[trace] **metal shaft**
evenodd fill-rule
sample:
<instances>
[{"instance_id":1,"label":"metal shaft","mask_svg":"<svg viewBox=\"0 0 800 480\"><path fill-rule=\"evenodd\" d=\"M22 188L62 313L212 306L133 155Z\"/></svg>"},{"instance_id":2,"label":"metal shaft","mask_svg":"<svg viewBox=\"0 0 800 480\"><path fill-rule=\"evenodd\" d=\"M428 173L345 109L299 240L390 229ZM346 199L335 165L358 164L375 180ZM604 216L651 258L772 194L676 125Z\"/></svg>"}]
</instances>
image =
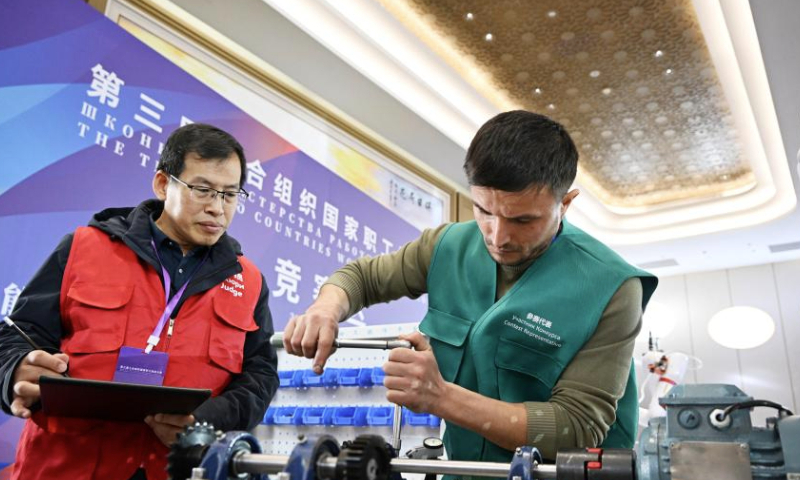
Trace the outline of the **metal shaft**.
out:
<instances>
[{"instance_id":1,"label":"metal shaft","mask_svg":"<svg viewBox=\"0 0 800 480\"><path fill-rule=\"evenodd\" d=\"M236 455L232 460L232 471L237 474L241 473L258 474L275 474L284 470L289 460L289 456L281 455L255 454L247 453Z\"/></svg>"},{"instance_id":2,"label":"metal shaft","mask_svg":"<svg viewBox=\"0 0 800 480\"><path fill-rule=\"evenodd\" d=\"M388 350L398 348L411 348L411 343L406 340L378 340L356 339L336 339L335 344L337 348L353 348L376 349L381 349Z\"/></svg>"},{"instance_id":3,"label":"metal shaft","mask_svg":"<svg viewBox=\"0 0 800 480\"><path fill-rule=\"evenodd\" d=\"M400 405L395 404L394 407L393 417L392 436L392 445L395 451L399 453L401 446L401 431L402 409Z\"/></svg>"},{"instance_id":4,"label":"metal shaft","mask_svg":"<svg viewBox=\"0 0 800 480\"><path fill-rule=\"evenodd\" d=\"M398 348L411 348L411 343L406 340L384 340L362 339L337 339L334 340L334 346L337 348L349 348L372 349L377 349L388 350ZM283 348L283 334L276 334L271 337L271 344L277 348Z\"/></svg>"},{"instance_id":5,"label":"metal shaft","mask_svg":"<svg viewBox=\"0 0 800 480\"><path fill-rule=\"evenodd\" d=\"M507 477L510 470L510 464L506 463L477 462L465 461L411 459L393 458L390 464L392 472L404 473L435 474L445 474L484 477ZM234 473L267 474L276 474L284 469L289 457L285 456L258 454L242 454L233 460ZM533 477L539 479L556 479L556 465L537 465L534 470ZM327 457L321 459L317 467L317 473L330 472L335 472L337 457Z\"/></svg>"},{"instance_id":6,"label":"metal shaft","mask_svg":"<svg viewBox=\"0 0 800 480\"><path fill-rule=\"evenodd\" d=\"M391 470L394 472L427 474L430 473L471 476L492 477L507 477L510 467L507 463L474 462L464 461L434 460L412 459L398 459L391 460Z\"/></svg>"}]
</instances>

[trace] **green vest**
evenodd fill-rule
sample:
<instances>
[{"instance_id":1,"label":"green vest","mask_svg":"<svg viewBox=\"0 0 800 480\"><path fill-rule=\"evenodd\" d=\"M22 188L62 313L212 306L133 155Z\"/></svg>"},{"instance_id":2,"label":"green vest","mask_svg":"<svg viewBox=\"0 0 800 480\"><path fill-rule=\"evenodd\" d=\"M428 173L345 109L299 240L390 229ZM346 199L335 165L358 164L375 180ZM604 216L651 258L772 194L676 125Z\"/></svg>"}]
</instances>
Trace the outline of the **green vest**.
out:
<instances>
[{"instance_id":1,"label":"green vest","mask_svg":"<svg viewBox=\"0 0 800 480\"><path fill-rule=\"evenodd\" d=\"M503 297L496 301L497 265L487 251L476 222L457 223L445 228L435 247L427 280L430 307L419 329L428 335L443 378L485 396L507 402L549 401L553 387L564 369L592 335L609 301L624 281L634 276L642 278L644 308L658 282L655 277L628 264L607 247L564 220L562 232L540 258L533 263ZM509 462L513 454L473 432L449 423L443 439L450 459ZM603 443L604 447L632 448L637 430L638 412L635 372L631 367L626 390L617 407L617 418Z\"/></svg>"}]
</instances>

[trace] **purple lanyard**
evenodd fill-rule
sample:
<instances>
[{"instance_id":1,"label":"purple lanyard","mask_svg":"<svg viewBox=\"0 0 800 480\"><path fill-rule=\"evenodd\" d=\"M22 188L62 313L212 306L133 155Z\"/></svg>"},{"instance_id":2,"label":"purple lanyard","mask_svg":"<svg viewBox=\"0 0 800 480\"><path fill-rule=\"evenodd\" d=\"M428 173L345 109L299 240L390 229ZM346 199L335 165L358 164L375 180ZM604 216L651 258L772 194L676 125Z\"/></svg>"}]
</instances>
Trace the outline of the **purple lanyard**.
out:
<instances>
[{"instance_id":1,"label":"purple lanyard","mask_svg":"<svg viewBox=\"0 0 800 480\"><path fill-rule=\"evenodd\" d=\"M159 342L161 334L166 323L170 317L195 273L199 271L201 267L209 257L207 253L205 257L192 273L181 288L170 298L171 278L167 270L161 261L154 240L150 240L152 245L157 259L161 267L164 280L165 296L166 307L159 321L154 330L148 338L145 353L150 353Z\"/></svg>"}]
</instances>

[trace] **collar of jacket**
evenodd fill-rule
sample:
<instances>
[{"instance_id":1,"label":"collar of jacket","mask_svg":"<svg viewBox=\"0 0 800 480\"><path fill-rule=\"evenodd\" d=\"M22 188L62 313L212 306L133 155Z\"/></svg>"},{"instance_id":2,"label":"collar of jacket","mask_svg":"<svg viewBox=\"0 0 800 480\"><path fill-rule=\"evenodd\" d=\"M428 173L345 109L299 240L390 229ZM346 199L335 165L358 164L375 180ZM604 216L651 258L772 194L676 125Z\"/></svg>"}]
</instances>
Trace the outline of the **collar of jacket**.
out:
<instances>
[{"instance_id":1,"label":"collar of jacket","mask_svg":"<svg viewBox=\"0 0 800 480\"><path fill-rule=\"evenodd\" d=\"M161 200L152 199L144 201L135 207L111 208L105 209L93 216L88 226L97 228L106 233L113 239L120 239L140 257L160 271L160 267L152 248L151 242L152 236L149 223L149 218L154 215L159 216L163 210L164 204ZM236 262L238 256L242 255L240 244L225 232L217 243L211 247L207 264L203 269L212 271Z\"/></svg>"}]
</instances>

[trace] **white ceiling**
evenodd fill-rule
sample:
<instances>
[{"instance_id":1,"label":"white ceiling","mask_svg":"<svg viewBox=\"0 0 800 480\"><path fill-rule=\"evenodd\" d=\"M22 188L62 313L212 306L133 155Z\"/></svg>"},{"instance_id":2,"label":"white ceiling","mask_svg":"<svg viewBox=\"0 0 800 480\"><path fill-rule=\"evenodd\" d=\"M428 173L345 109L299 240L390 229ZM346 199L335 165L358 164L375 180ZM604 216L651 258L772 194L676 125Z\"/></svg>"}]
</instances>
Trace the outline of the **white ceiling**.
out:
<instances>
[{"instance_id":1,"label":"white ceiling","mask_svg":"<svg viewBox=\"0 0 800 480\"><path fill-rule=\"evenodd\" d=\"M220 20L220 5L174 0L179 5L352 116L428 164L458 185L465 186L461 166L465 147L476 128L498 110L491 102L474 94L474 89L428 49L389 17L379 30L354 27L373 24L375 9L382 9L376 2L356 0L346 2L265 0L269 5L250 0L238 4L234 18ZM632 262L646 265L658 262L673 266L651 267L656 274L665 275L781 261L800 257L800 247L774 253L769 246L800 243L800 212L795 208L792 213L771 222L709 234L697 234L710 229L700 224L680 234L684 237L657 241L673 234L651 237L647 243L632 246L588 224L583 227L607 241ZM800 96L796 95L796 80L800 75L800 33L792 22L800 17L800 3L792 0L751 0L750 7L762 54L780 132L770 137L759 127L765 150L777 151L784 164L782 177L775 180L794 200L798 194L797 152L800 147ZM391 44L404 47L388 52L385 44L374 40L378 34ZM274 14L276 10L294 23L290 24ZM744 0L722 0L723 5L740 3ZM247 28L247 22L260 25L259 29ZM749 222L760 214L751 210ZM775 137L783 139L783 145L776 145ZM324 68L327 74L322 79L318 72ZM574 220L580 224L582 219L575 215Z\"/></svg>"}]
</instances>

